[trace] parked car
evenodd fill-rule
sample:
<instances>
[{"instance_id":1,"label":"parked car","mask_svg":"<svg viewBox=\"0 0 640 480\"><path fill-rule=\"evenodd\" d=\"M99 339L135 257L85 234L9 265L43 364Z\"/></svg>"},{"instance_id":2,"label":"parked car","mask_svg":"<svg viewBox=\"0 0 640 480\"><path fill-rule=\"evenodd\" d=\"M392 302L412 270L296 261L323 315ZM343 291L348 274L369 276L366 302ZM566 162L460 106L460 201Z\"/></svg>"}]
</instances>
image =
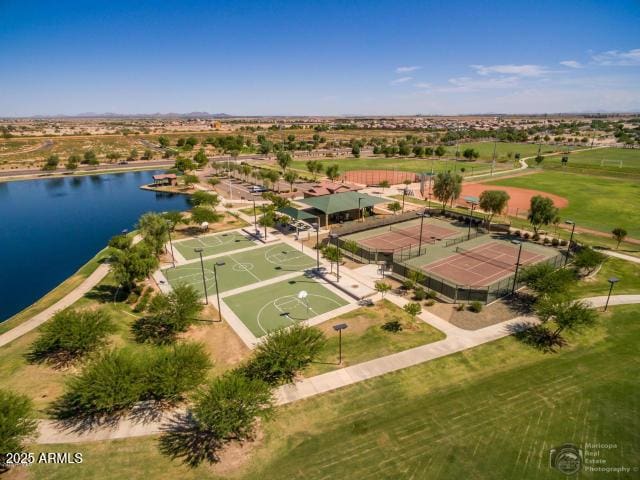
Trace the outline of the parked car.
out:
<instances>
[{"instance_id":1,"label":"parked car","mask_svg":"<svg viewBox=\"0 0 640 480\"><path fill-rule=\"evenodd\" d=\"M249 187L249 192L254 193L259 193L266 192L267 190L267 188L263 186L255 185L253 185Z\"/></svg>"}]
</instances>

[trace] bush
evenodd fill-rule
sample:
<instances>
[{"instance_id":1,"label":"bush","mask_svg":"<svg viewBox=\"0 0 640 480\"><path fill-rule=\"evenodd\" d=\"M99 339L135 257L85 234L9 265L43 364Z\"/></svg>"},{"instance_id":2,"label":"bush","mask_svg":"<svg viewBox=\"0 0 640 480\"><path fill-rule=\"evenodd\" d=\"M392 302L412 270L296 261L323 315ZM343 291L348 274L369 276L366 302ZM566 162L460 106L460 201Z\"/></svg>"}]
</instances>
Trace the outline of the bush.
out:
<instances>
[{"instance_id":1,"label":"bush","mask_svg":"<svg viewBox=\"0 0 640 480\"><path fill-rule=\"evenodd\" d=\"M456 311L463 311L465 307L464 304L457 304L455 307Z\"/></svg>"},{"instance_id":2,"label":"bush","mask_svg":"<svg viewBox=\"0 0 640 480\"><path fill-rule=\"evenodd\" d=\"M414 291L413 299L417 301L421 301L425 299L426 298L426 294L425 290L421 287L416 287Z\"/></svg>"},{"instance_id":3,"label":"bush","mask_svg":"<svg viewBox=\"0 0 640 480\"><path fill-rule=\"evenodd\" d=\"M254 429L256 418L267 415L272 405L272 396L269 386L261 380L248 378L238 371L233 371L215 379L206 387L197 393L194 399L193 415L201 428L222 440L234 439L241 440L250 438Z\"/></svg>"},{"instance_id":4,"label":"bush","mask_svg":"<svg viewBox=\"0 0 640 480\"><path fill-rule=\"evenodd\" d=\"M557 238L553 238L551 241L552 246L557 247L560 243L560 242Z\"/></svg>"},{"instance_id":5,"label":"bush","mask_svg":"<svg viewBox=\"0 0 640 480\"><path fill-rule=\"evenodd\" d=\"M547 245L551 243L551 241L548 237L544 237L543 242L546 246Z\"/></svg>"},{"instance_id":6,"label":"bush","mask_svg":"<svg viewBox=\"0 0 640 480\"><path fill-rule=\"evenodd\" d=\"M391 332L396 333L403 330L401 323L397 320L392 320L385 323L380 327L387 332Z\"/></svg>"},{"instance_id":7,"label":"bush","mask_svg":"<svg viewBox=\"0 0 640 480\"><path fill-rule=\"evenodd\" d=\"M5 454L9 452L24 452L23 442L37 432L37 424L33 407L31 401L28 397L5 390L0 390L0 473L4 470Z\"/></svg>"},{"instance_id":8,"label":"bush","mask_svg":"<svg viewBox=\"0 0 640 480\"><path fill-rule=\"evenodd\" d=\"M539 241L540 238L540 234L537 232L535 232L532 237L531 237L533 241Z\"/></svg>"},{"instance_id":9,"label":"bush","mask_svg":"<svg viewBox=\"0 0 640 480\"><path fill-rule=\"evenodd\" d=\"M425 302L426 307L427 306L433 306L435 304L435 300L431 299L430 299Z\"/></svg>"},{"instance_id":10,"label":"bush","mask_svg":"<svg viewBox=\"0 0 640 480\"><path fill-rule=\"evenodd\" d=\"M269 334L263 342L257 346L253 357L242 369L243 373L249 378L263 381L270 385L276 385L292 382L299 371L303 369L315 359L326 343L324 335L319 329L297 324L290 328L278 330Z\"/></svg>"},{"instance_id":11,"label":"bush","mask_svg":"<svg viewBox=\"0 0 640 480\"><path fill-rule=\"evenodd\" d=\"M483 304L482 303L478 301L473 301L475 302L471 302L468 307L468 310L475 313L479 313L481 312L483 308Z\"/></svg>"},{"instance_id":12,"label":"bush","mask_svg":"<svg viewBox=\"0 0 640 480\"><path fill-rule=\"evenodd\" d=\"M403 281L403 288L406 290L410 290L414 288L415 284L415 283L413 280L407 279Z\"/></svg>"},{"instance_id":13,"label":"bush","mask_svg":"<svg viewBox=\"0 0 640 480\"><path fill-rule=\"evenodd\" d=\"M28 357L30 361L37 362L45 361L61 365L65 365L74 361L95 350L105 343L107 336L114 331L115 327L109 316L104 310L88 311L79 311L70 309L56 313L53 318L43 326L41 334L32 345Z\"/></svg>"},{"instance_id":14,"label":"bush","mask_svg":"<svg viewBox=\"0 0 640 480\"><path fill-rule=\"evenodd\" d=\"M513 233L516 237L520 237L522 233L520 230L517 230Z\"/></svg>"},{"instance_id":15,"label":"bush","mask_svg":"<svg viewBox=\"0 0 640 480\"><path fill-rule=\"evenodd\" d=\"M524 238L526 240L530 238L530 234L528 232L524 232L522 236L522 238Z\"/></svg>"},{"instance_id":16,"label":"bush","mask_svg":"<svg viewBox=\"0 0 640 480\"><path fill-rule=\"evenodd\" d=\"M566 246L568 245L568 241L564 239L561 239L560 242L560 246Z\"/></svg>"},{"instance_id":17,"label":"bush","mask_svg":"<svg viewBox=\"0 0 640 480\"><path fill-rule=\"evenodd\" d=\"M68 419L109 415L119 413L132 407L138 402L148 400L161 400L174 401L182 399L185 393L202 383L210 366L208 356L200 344L179 344L171 347L135 350L124 348L103 353L83 369L81 373L71 378L66 385L65 393L53 404L52 413L59 419Z\"/></svg>"},{"instance_id":18,"label":"bush","mask_svg":"<svg viewBox=\"0 0 640 480\"><path fill-rule=\"evenodd\" d=\"M426 293L426 297L429 299L431 299L435 300L437 297L437 296L436 292L432 290L428 290Z\"/></svg>"}]
</instances>

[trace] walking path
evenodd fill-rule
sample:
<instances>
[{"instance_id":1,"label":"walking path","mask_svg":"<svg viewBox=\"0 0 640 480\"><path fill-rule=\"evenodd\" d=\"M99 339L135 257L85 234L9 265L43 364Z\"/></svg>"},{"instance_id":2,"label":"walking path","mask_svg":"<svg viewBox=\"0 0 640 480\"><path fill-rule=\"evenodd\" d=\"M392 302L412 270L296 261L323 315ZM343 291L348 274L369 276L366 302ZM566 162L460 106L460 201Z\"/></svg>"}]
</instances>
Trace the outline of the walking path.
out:
<instances>
[{"instance_id":1,"label":"walking path","mask_svg":"<svg viewBox=\"0 0 640 480\"><path fill-rule=\"evenodd\" d=\"M447 331L448 335L446 339L407 350L302 380L279 388L275 393L277 404L282 405L334 390L448 355L508 336L512 333L510 327L523 322L535 322L535 317L522 316L494 325L473 331L463 330L449 324L443 320L428 312L423 312L418 318L436 327ZM86 431L59 428L55 421L41 420L39 426L37 444L74 443L107 440L149 435L160 433L164 422L178 411L171 411L147 423L127 418L112 426L102 426ZM612 296L608 305L640 304L640 294ZM600 307L605 304L607 296L600 296L586 299L593 307ZM389 294L386 298L399 305L407 300Z\"/></svg>"},{"instance_id":2,"label":"walking path","mask_svg":"<svg viewBox=\"0 0 640 480\"><path fill-rule=\"evenodd\" d=\"M0 336L0 347L5 345L36 328L51 318L55 313L68 307L84 296L88 292L109 273L109 264L102 264L77 287L60 300L53 305L44 310L30 319L1 335Z\"/></svg>"}]
</instances>

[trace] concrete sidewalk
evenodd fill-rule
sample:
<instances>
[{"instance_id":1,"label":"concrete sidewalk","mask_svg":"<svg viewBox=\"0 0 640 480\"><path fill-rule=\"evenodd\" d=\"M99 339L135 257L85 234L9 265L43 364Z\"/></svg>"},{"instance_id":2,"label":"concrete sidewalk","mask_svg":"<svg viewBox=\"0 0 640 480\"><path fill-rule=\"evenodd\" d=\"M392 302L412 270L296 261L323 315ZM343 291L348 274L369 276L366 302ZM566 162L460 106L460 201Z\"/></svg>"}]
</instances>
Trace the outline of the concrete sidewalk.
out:
<instances>
[{"instance_id":1,"label":"concrete sidewalk","mask_svg":"<svg viewBox=\"0 0 640 480\"><path fill-rule=\"evenodd\" d=\"M0 336L0 347L5 345L36 328L51 318L55 313L68 307L84 296L88 292L109 273L109 264L102 264L75 289L53 305L26 321L5 333Z\"/></svg>"}]
</instances>

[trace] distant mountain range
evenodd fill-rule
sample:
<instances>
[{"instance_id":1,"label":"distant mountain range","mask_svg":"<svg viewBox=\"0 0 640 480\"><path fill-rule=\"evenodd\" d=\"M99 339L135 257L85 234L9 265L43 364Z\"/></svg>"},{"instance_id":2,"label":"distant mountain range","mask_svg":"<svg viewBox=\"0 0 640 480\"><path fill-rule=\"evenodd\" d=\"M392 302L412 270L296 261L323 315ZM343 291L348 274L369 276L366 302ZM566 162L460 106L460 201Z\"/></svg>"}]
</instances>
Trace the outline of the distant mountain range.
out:
<instances>
[{"instance_id":1,"label":"distant mountain range","mask_svg":"<svg viewBox=\"0 0 640 480\"><path fill-rule=\"evenodd\" d=\"M175 112L163 113L158 112L147 114L142 113L136 114L103 113L89 112L84 112L79 114L71 115L60 114L58 115L35 115L24 118L41 119L70 118L168 118L231 118L234 116L224 113L195 112L181 113L173 113Z\"/></svg>"}]
</instances>

